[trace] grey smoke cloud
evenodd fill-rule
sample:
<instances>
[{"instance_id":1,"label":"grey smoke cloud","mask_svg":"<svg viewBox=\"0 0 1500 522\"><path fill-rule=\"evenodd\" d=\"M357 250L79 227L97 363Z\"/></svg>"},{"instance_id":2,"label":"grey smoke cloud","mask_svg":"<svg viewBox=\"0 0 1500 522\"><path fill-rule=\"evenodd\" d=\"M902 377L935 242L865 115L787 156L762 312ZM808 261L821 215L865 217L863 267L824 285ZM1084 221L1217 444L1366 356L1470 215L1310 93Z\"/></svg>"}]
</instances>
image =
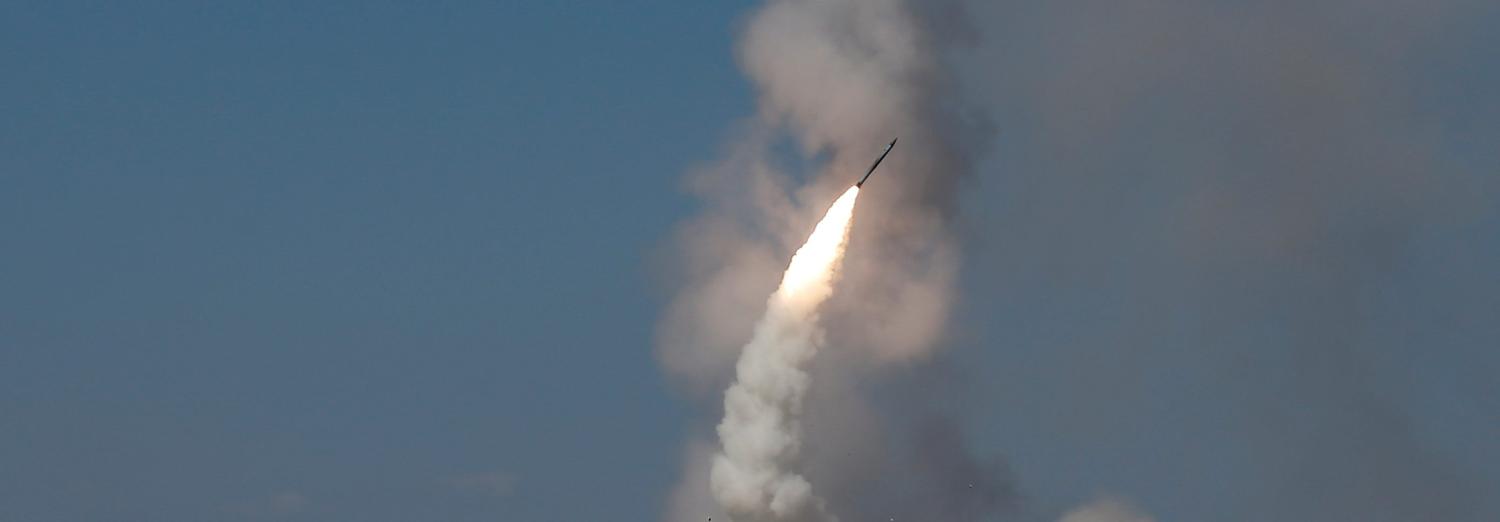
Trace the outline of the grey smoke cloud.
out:
<instances>
[{"instance_id":1,"label":"grey smoke cloud","mask_svg":"<svg viewBox=\"0 0 1500 522\"><path fill-rule=\"evenodd\" d=\"M805 475L843 517L944 516L960 520L1057 519L1094 490L1121 491L1163 519L1268 520L1489 520L1500 516L1500 503L1484 494L1500 487L1500 450L1482 434L1496 432L1500 291L1500 181L1500 103L1500 71L1487 50L1500 8L1473 1L1127 2L1085 1L1037 3L775 2L746 24L740 61L762 94L761 109L730 142L724 162L689 175L706 208L678 236L686 267L662 327L658 353L670 375L711 398L720 390L791 249L825 205L895 132L903 140L861 198L840 288L824 313L829 345L814 363L808 407ZM992 453L1020 451L1013 441L1041 435L1080 455L1052 465L1067 481L1010 469ZM783 129L826 164L802 183L777 167L771 144ZM978 494L957 491L948 483L971 475L986 487ZM965 440L961 435L976 422L1002 440Z\"/></svg>"},{"instance_id":2,"label":"grey smoke cloud","mask_svg":"<svg viewBox=\"0 0 1500 522\"><path fill-rule=\"evenodd\" d=\"M1496 308L1500 277L1479 267L1500 264L1496 152L1471 145L1500 137L1495 97L1475 94L1497 86L1497 63L1480 57L1498 9L1473 1L1127 2L1084 1L1027 5L973 3L974 18L988 22L981 47L960 64L969 91L986 98L1002 130L998 151L980 172L991 200L976 203L975 260L967 272L974 320L988 323L979 342L1002 396L994 421L1065 437L1070 446L1141 467L1090 487L1131 487L1130 496L1175 510L1167 518L1234 520L1489 520L1500 509L1484 492L1500 487L1500 451L1478 434L1497 429L1494 379L1500 326L1480 318Z\"/></svg>"},{"instance_id":3,"label":"grey smoke cloud","mask_svg":"<svg viewBox=\"0 0 1500 522\"><path fill-rule=\"evenodd\" d=\"M828 341L823 359L843 361L836 367L814 362L806 410L806 440L796 441L798 461L779 464L776 476L802 468L819 479L812 489L834 491L832 515L859 513L858 504L843 500L876 493L877 479L856 474L853 470L889 466L887 454L901 459L934 440L924 436L872 437L857 430L902 433L916 415L892 415L869 402L859 383L887 364L925 360L941 345L960 261L951 225L956 212L956 188L975 160L983 120L963 111L943 55L957 33L940 27L961 20L950 11L956 4L922 7L894 0L814 2L783 0L769 2L749 17L740 40L740 62L760 93L760 110L731 144L724 163L690 174L689 186L708 203L705 214L681 227L676 243L681 247L680 285L661 325L658 355L667 371L701 397L714 395L726 385L730 366L745 344L786 259L833 197L848 187L884 144L899 135L902 143L883 165L860 202L835 296L820 309ZM805 156L819 160L801 182L775 169L773 143L781 134L792 138ZM957 447L922 476L942 478L948 472L987 473L959 462L970 457ZM937 512L943 495L905 505L904 509ZM691 486L678 487L670 513L699 501L685 497ZM751 498L728 489L714 490L721 499ZM749 484L720 475L716 463L714 484ZM999 503L978 501L966 511L981 512ZM727 446L740 432L719 427ZM984 492L995 492L994 480L983 480ZM960 431L944 432L956 440Z\"/></svg>"},{"instance_id":4,"label":"grey smoke cloud","mask_svg":"<svg viewBox=\"0 0 1500 522\"><path fill-rule=\"evenodd\" d=\"M704 214L680 227L676 237L683 259L672 262L679 286L658 334L658 356L670 374L700 387L715 388L701 381L721 382L786 260L829 201L850 184L886 142L899 134L907 135L873 182L882 188L863 195L843 275L845 282L828 311L830 324L852 319L865 322L863 328L833 327L851 338L844 340L883 360L921 357L931 352L942 333L958 261L951 229L959 180L968 175L983 143L984 119L952 95L956 86L942 54L958 31L932 24L956 22L951 2L919 7L892 0L872 2L772 1L750 18L741 37L740 61L760 92L760 113L731 138L724 162L689 173L689 189L706 202ZM773 144L782 133L795 139L804 154L828 159L801 183L775 166Z\"/></svg>"}]
</instances>

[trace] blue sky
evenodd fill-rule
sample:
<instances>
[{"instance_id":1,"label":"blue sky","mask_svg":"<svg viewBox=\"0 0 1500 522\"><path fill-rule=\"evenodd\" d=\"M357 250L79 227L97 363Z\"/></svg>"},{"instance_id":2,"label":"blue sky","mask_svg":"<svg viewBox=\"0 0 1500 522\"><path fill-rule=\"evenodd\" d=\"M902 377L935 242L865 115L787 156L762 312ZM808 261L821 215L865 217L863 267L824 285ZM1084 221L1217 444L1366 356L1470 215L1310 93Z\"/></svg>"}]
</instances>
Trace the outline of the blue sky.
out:
<instances>
[{"instance_id":1,"label":"blue sky","mask_svg":"<svg viewBox=\"0 0 1500 522\"><path fill-rule=\"evenodd\" d=\"M7 77L0 90L0 408L0 518L11 520L444 520L651 519L673 479L684 410L656 372L649 345L659 302L644 261L692 204L678 188L685 167L712 157L726 123L751 111L746 87L732 64L732 26L743 4L595 3L409 6L392 3L287 3L274 6L25 2L0 7L0 59ZM465 476L514 477L504 493L452 487Z\"/></svg>"},{"instance_id":2,"label":"blue sky","mask_svg":"<svg viewBox=\"0 0 1500 522\"><path fill-rule=\"evenodd\" d=\"M736 27L751 2L390 3L386 2L207 6L168 2L12 2L0 7L0 504L0 520L655 520L678 473L681 444L705 414L671 386L652 359L653 334L666 297L654 259L699 204L682 190L683 172L717 158L736 121L756 112L753 91L733 61ZM966 256L952 342L940 364L958 368L971 444L1008 462L1031 515L1052 513L1100 493L1123 494L1164 520L1342 519L1369 495L1418 491L1403 480L1450 483L1456 517L1500 511L1486 492L1500 486L1499 420L1500 217L1497 11L1491 7L1414 21L1399 10L1344 17L1341 2L1323 2L1330 12L1133 13L999 6L973 10L984 37L959 59L968 94L1000 129L964 197L959 225ZM1450 508L1445 498L1390 504L1424 514ZM1396 475L1406 478L1322 487L1315 481ZM1260 45L1266 25L1292 44Z\"/></svg>"}]
</instances>

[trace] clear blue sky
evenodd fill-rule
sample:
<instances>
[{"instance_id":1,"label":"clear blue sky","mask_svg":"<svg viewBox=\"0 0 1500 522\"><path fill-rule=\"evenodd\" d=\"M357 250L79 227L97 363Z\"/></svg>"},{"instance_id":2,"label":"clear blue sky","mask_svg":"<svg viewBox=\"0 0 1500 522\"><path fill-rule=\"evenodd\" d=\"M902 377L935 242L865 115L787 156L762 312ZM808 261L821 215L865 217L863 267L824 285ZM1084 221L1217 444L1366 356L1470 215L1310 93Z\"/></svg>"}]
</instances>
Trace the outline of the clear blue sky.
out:
<instances>
[{"instance_id":1,"label":"clear blue sky","mask_svg":"<svg viewBox=\"0 0 1500 522\"><path fill-rule=\"evenodd\" d=\"M444 5L347 2L252 4L11 2L0 11L0 383L0 520L648 520L674 478L685 413L655 369L650 339L661 297L652 287L645 259L692 206L678 186L684 168L713 157L726 123L753 110L746 86L732 62L732 29L743 2L546 2ZM465 478L497 487L452 487Z\"/></svg>"},{"instance_id":2,"label":"clear blue sky","mask_svg":"<svg viewBox=\"0 0 1500 522\"><path fill-rule=\"evenodd\" d=\"M652 334L665 299L650 260L698 205L680 189L684 170L715 159L735 121L755 112L753 93L734 62L735 27L752 2L288 2L271 5L20 1L0 5L0 521L495 521L655 520L678 473L680 445L700 414L666 383L652 356ZM1402 2L1325 1L1299 6L1154 3L1138 11L1100 0L1089 9L984 3L967 16L981 31L978 48L957 58L965 85L999 130L966 196L959 225L967 254L947 367L962 375L967 426L975 449L1007 460L1030 515L1050 515L1099 493L1123 494L1163 520L1342 520L1443 512L1477 520L1500 509L1500 270L1500 66L1500 9L1408 10Z\"/></svg>"}]
</instances>

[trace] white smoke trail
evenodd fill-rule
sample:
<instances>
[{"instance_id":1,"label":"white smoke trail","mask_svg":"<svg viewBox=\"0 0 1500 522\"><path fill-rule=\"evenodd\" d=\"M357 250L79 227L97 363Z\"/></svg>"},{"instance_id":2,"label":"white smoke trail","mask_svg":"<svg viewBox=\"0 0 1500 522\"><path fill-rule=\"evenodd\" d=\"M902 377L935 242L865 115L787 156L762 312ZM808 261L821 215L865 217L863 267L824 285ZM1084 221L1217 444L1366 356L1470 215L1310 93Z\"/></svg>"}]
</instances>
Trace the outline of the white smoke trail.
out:
<instances>
[{"instance_id":1,"label":"white smoke trail","mask_svg":"<svg viewBox=\"0 0 1500 522\"><path fill-rule=\"evenodd\" d=\"M861 519L917 516L965 521L997 510L1010 496L1001 466L975 458L935 396L880 403L868 392L885 388L894 374L910 375L942 348L958 275L960 248L954 229L959 181L970 175L986 136L983 116L967 104L947 55L971 35L957 0L767 0L743 21L737 56L757 95L757 112L733 133L723 161L691 172L688 187L706 202L701 216L685 221L676 233L677 255L666 257L673 294L658 331L657 354L665 372L695 400L712 400L734 380L719 433L722 455L712 464L695 452L682 461L682 478L667 502L669 522L703 522L708 504L727 507L737 522L831 519L825 513ZM901 144L872 181L877 190L860 195L861 221L837 263L841 287L835 296L804 289L789 303L785 283L766 311L766 299L783 268L785 249L796 246L812 216L806 201L826 201L845 189L886 143L899 135ZM783 170L783 139L789 137L807 163L801 178ZM715 446L705 426L695 425L687 446ZM819 385L807 391L808 374L816 375Z\"/></svg>"},{"instance_id":2,"label":"white smoke trail","mask_svg":"<svg viewBox=\"0 0 1500 522\"><path fill-rule=\"evenodd\" d=\"M834 520L803 476L793 469L802 443L799 419L810 379L805 367L822 341L817 309L831 295L845 246L859 188L851 186L833 205L789 263L779 287L768 300L767 309L736 364L736 380L724 394L725 417L718 428L722 449L713 462L710 479L713 496L739 522Z\"/></svg>"}]
</instances>

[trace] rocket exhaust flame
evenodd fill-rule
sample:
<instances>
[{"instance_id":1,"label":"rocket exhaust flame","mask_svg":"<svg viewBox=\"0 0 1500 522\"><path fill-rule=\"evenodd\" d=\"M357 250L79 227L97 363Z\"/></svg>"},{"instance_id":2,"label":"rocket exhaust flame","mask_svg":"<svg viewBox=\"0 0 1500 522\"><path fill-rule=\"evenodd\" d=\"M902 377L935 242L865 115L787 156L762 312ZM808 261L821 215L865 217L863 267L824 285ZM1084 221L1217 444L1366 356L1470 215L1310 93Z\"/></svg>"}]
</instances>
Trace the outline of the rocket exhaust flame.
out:
<instances>
[{"instance_id":1,"label":"rocket exhaust flame","mask_svg":"<svg viewBox=\"0 0 1500 522\"><path fill-rule=\"evenodd\" d=\"M751 341L744 347L736 367L736 380L725 393L725 417L717 428L722 447L713 462L709 481L714 497L738 522L803 521L831 521L837 519L827 513L822 501L812 493L810 483L791 467L796 462L801 443L800 414L810 379L805 367L821 342L822 332L818 324L817 309L831 294L843 255L859 187L854 186L837 199L793 257L756 328Z\"/></svg>"}]
</instances>

